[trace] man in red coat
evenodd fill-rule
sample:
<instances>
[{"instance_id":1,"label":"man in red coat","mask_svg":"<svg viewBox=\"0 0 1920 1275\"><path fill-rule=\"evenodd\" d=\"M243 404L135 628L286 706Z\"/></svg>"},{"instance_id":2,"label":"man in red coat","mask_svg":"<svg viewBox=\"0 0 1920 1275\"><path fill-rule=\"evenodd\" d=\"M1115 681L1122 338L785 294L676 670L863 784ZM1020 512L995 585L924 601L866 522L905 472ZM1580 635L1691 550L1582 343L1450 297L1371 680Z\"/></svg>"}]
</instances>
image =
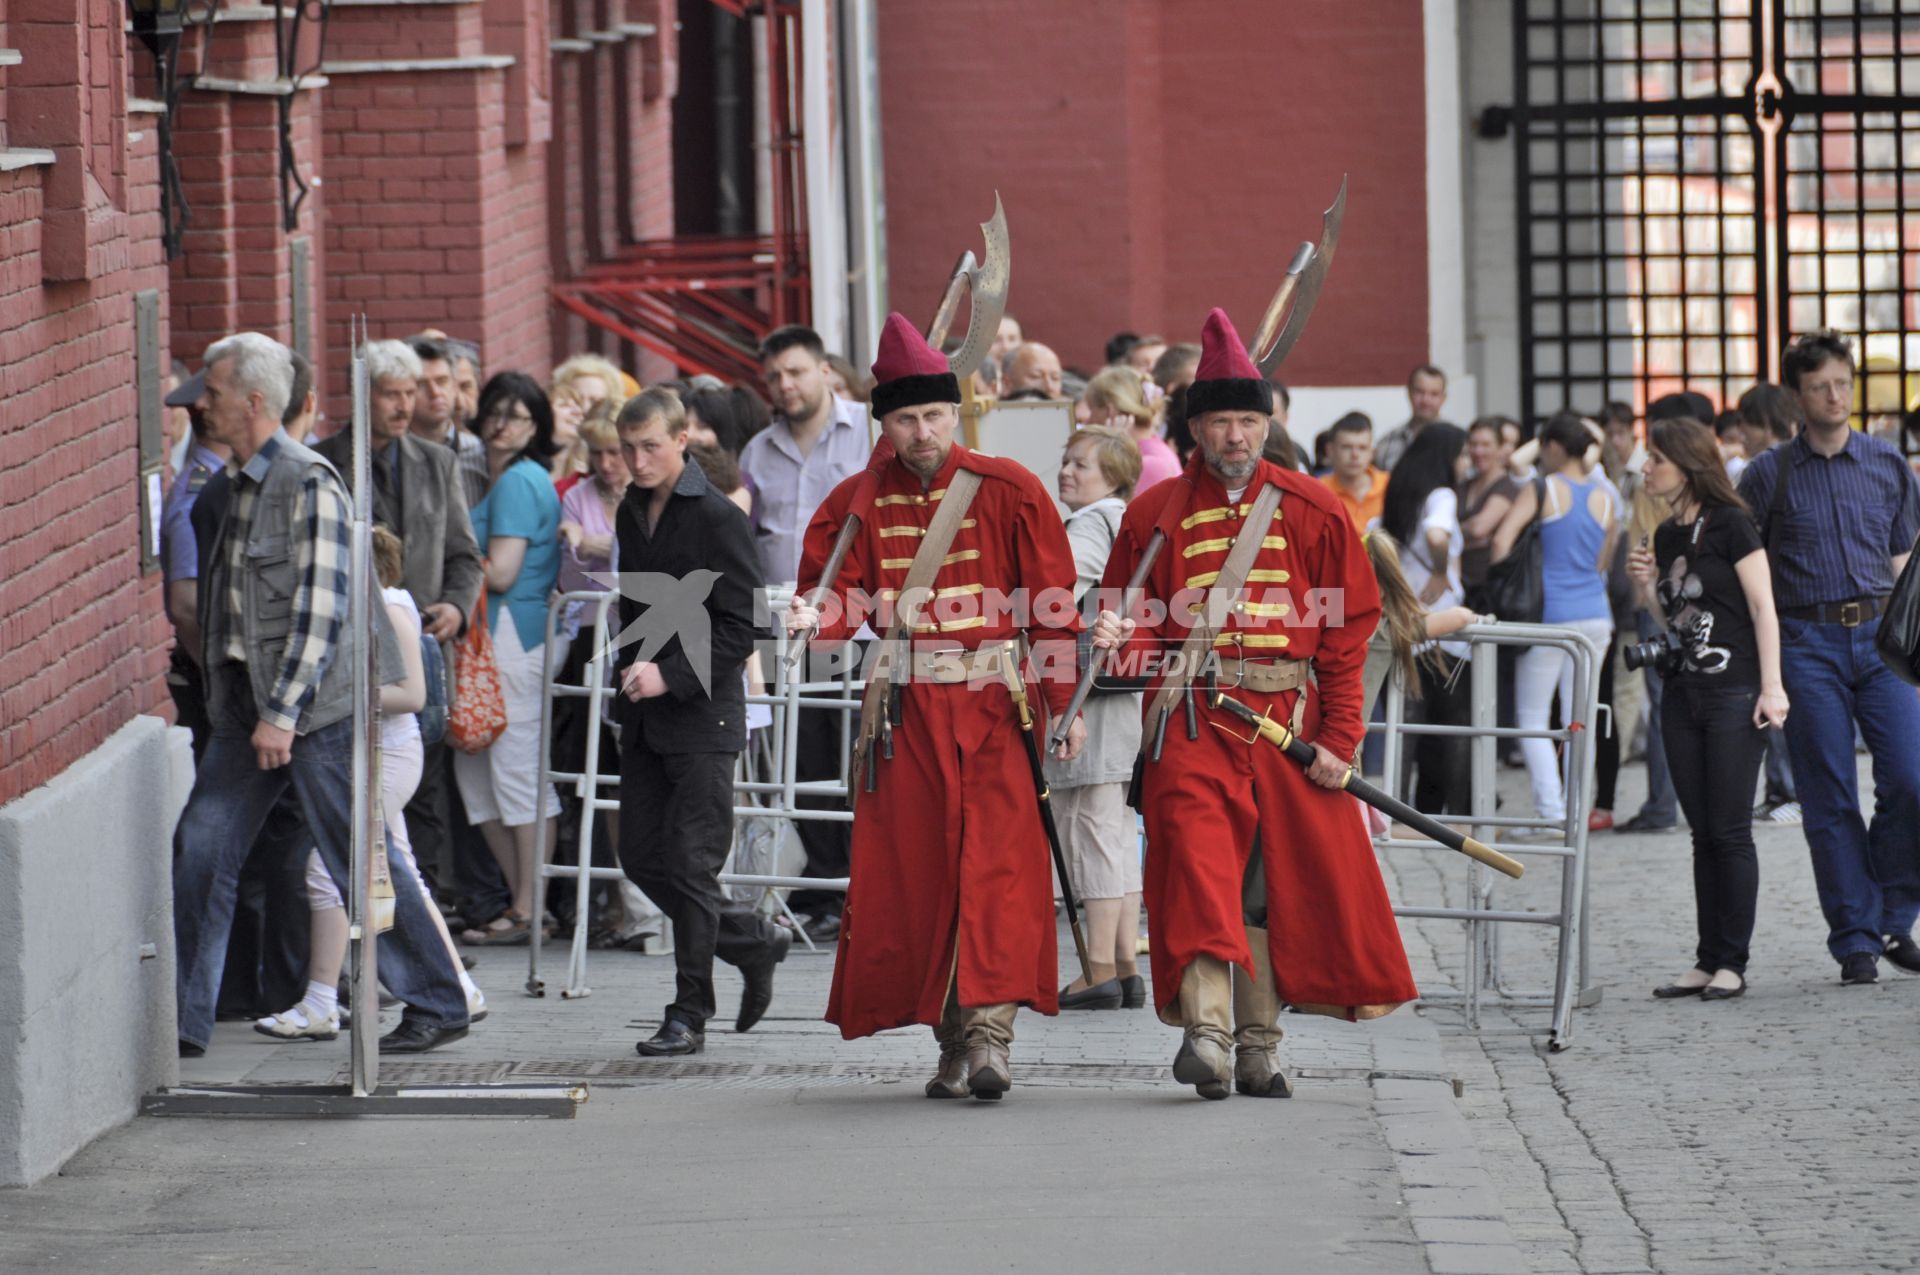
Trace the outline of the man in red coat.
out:
<instances>
[{"instance_id":1,"label":"man in red coat","mask_svg":"<svg viewBox=\"0 0 1920 1275\"><path fill-rule=\"evenodd\" d=\"M1008 1055L1018 1005L1056 1014L1058 965L1049 852L1006 670L1025 637L1038 665L1072 659L1074 565L1061 518L1038 478L1014 462L978 455L953 442L960 391L948 364L896 313L882 333L871 406L883 434L870 469L843 482L829 495L809 525L787 632L844 641L867 619L885 632L918 550L964 471L980 482L928 587L932 595L911 613L910 655L891 664L899 695L889 741L849 781L859 791L852 834L850 883L827 1014L848 1040L915 1022L931 1026L940 1046L940 1064L927 1096L997 1099L1011 1086ZM860 519L858 532L822 609L809 604L842 523L851 515ZM1038 696L1057 714L1071 697L1071 676L1043 679ZM1075 756L1084 742L1085 725L1076 719L1061 756Z\"/></svg>"},{"instance_id":2,"label":"man in red coat","mask_svg":"<svg viewBox=\"0 0 1920 1275\"><path fill-rule=\"evenodd\" d=\"M1285 1097L1292 1091L1276 1060L1280 1004L1352 1019L1376 1017L1417 996L1369 838L1355 803L1339 789L1363 739L1362 665L1380 610L1379 593L1363 546L1337 501L1323 485L1261 459L1271 405L1270 391L1222 310L1209 315L1187 411L1199 450L1185 472L1141 494L1129 506L1106 570L1104 586L1116 600L1157 527L1169 537L1146 580L1142 603L1128 618L1104 610L1093 629L1096 646L1123 646L1115 661L1151 672L1184 644L1193 625L1212 615L1221 620L1188 700L1176 700L1163 732L1152 706L1163 675L1149 692L1142 799L1149 844L1144 877L1157 1008L1163 1021L1186 1029L1173 1074L1208 1098L1225 1098L1229 1082L1245 1094ZM1285 722L1314 745L1317 761L1307 772L1205 699L1209 674L1234 697ZM1281 493L1246 576L1232 597L1216 597L1218 579L1264 485ZM1242 892L1254 866L1264 867L1264 887L1247 907Z\"/></svg>"}]
</instances>

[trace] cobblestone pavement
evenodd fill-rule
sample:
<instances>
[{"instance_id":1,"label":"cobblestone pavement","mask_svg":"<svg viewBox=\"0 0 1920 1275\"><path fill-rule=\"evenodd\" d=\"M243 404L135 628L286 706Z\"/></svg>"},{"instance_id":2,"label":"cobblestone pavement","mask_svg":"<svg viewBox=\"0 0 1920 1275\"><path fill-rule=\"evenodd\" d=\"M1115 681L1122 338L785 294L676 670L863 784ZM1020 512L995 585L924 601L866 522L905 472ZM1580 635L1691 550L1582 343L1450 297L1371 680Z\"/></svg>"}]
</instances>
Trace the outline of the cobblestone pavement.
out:
<instances>
[{"instance_id":1,"label":"cobblestone pavement","mask_svg":"<svg viewBox=\"0 0 1920 1275\"><path fill-rule=\"evenodd\" d=\"M692 1269L827 1271L1165 1271L1246 1266L1312 1272L1525 1272L1455 1096L1433 1021L1407 1010L1366 1025L1290 1016L1285 1053L1299 1090L1292 1102L1201 1102L1167 1075L1178 1037L1148 1010L1019 1016L1013 1059L1017 1089L1001 1104L931 1103L920 1096L934 1050L918 1027L847 1043L821 1019L832 961L796 951L779 970L773 1013L748 1035L730 1032L739 977L719 971L721 1015L698 1059L638 1060L632 1042L650 1033L673 982L671 957L592 952L586 999L561 999L564 951L546 947L548 997L525 997L526 949L482 949L477 973L493 1012L467 1039L418 1059L387 1060L382 1079L395 1082L586 1080L592 1095L573 1121L408 1120L284 1122L143 1119L100 1140L40 1188L0 1197L0 1270L195 1269L246 1261L255 1269L384 1268L414 1260L404 1219L429 1218L433 1244L424 1269L503 1269L566 1257L574 1270L630 1269L635 1255ZM286 1044L222 1023L206 1056L183 1065L182 1084L312 1082L345 1078L345 1042ZM371 1217L364 1230L329 1225L330 1218Z\"/></svg>"},{"instance_id":2,"label":"cobblestone pavement","mask_svg":"<svg viewBox=\"0 0 1920 1275\"><path fill-rule=\"evenodd\" d=\"M1920 982L1883 962L1878 987L1842 987L1827 951L1803 834L1799 827L1758 827L1762 884L1748 995L1730 1003L1656 1002L1648 993L1692 964L1693 924L1689 837L1685 834L1593 834L1590 870L1590 983L1603 994L1599 1005L1577 1012L1570 1049L1550 1054L1539 1037L1491 1034L1496 1028L1544 1022L1545 1014L1493 1015L1479 1038L1458 1033L1459 1016L1438 1011L1448 1062L1464 1082L1463 1108L1530 1269L1547 1274L1920 1271L1920 1170L1915 1170ZM1389 861L1395 898L1462 903L1466 876L1459 857L1397 850ZM1458 923L1404 923L1422 987L1455 984L1464 964ZM1503 969L1516 990L1543 990L1551 968L1550 931L1505 926ZM1495 907L1551 908L1558 879L1551 860L1535 860L1523 883L1500 882ZM1635 812L1645 789L1644 768L1634 765L1621 775L1621 816ZM1501 788L1508 810L1530 810L1523 772L1503 771ZM1871 792L1863 757L1862 793Z\"/></svg>"}]
</instances>

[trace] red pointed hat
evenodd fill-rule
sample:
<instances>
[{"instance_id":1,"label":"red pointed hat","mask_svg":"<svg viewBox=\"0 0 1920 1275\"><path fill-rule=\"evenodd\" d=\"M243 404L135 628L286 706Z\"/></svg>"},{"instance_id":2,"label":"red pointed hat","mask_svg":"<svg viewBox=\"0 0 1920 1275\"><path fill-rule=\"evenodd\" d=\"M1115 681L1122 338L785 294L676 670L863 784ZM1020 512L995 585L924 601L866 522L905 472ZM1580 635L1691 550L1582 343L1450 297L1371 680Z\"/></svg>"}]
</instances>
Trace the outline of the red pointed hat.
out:
<instances>
[{"instance_id":1,"label":"red pointed hat","mask_svg":"<svg viewBox=\"0 0 1920 1275\"><path fill-rule=\"evenodd\" d=\"M882 332L872 374L876 382L869 400L873 415L883 418L889 413L904 407L937 402L958 403L961 397L958 382L946 357L930 347L911 322L897 311L889 315Z\"/></svg>"},{"instance_id":2,"label":"red pointed hat","mask_svg":"<svg viewBox=\"0 0 1920 1275\"><path fill-rule=\"evenodd\" d=\"M1202 351L1195 378L1188 391L1186 405L1187 419L1193 420L1210 411L1256 411L1269 415L1272 409L1272 390L1254 363L1224 310L1216 307L1208 315L1202 332Z\"/></svg>"}]
</instances>

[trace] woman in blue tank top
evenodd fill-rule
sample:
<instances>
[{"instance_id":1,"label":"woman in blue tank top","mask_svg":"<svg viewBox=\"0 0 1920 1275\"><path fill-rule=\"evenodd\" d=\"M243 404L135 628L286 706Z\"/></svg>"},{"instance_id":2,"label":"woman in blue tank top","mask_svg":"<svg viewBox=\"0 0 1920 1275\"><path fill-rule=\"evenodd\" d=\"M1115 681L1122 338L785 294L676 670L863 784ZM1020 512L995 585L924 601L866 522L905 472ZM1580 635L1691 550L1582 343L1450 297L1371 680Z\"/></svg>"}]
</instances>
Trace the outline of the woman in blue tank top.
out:
<instances>
[{"instance_id":1,"label":"woman in blue tank top","mask_svg":"<svg viewBox=\"0 0 1920 1275\"><path fill-rule=\"evenodd\" d=\"M1549 419L1540 433L1539 464L1546 481L1523 488L1493 538L1494 560L1507 557L1521 532L1539 513L1542 552L1543 623L1575 629L1595 642L1601 652L1609 651L1613 629L1606 577L1621 521L1617 492L1597 470L1601 434L1572 414L1562 412ZM1516 715L1521 729L1545 730L1556 689L1563 705L1563 719L1570 715L1573 674L1572 658L1556 648L1534 647L1522 654L1516 672ZM1565 820L1566 781L1552 741L1540 737L1521 740L1539 818Z\"/></svg>"}]
</instances>

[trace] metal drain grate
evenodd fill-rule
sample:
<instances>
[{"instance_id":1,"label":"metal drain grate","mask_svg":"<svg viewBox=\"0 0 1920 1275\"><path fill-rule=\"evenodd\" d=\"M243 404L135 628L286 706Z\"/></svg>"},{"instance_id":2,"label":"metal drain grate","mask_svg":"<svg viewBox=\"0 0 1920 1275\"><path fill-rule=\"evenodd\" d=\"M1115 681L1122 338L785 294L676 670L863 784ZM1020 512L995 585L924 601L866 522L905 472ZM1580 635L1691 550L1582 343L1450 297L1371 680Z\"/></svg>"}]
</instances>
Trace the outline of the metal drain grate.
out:
<instances>
[{"instance_id":1,"label":"metal drain grate","mask_svg":"<svg viewBox=\"0 0 1920 1275\"><path fill-rule=\"evenodd\" d=\"M823 1085L922 1083L930 1073L928 1063L896 1064L734 1062L704 1059L658 1060L630 1059L536 1059L513 1062L465 1063L426 1061L382 1062L381 1080L391 1083L497 1083L511 1081L582 1080L613 1086L670 1083L704 1086L771 1088ZM1164 1064L1016 1063L1016 1075L1021 1084L1105 1086L1162 1085L1169 1083L1169 1070ZM1440 1074L1384 1072L1365 1067L1297 1067L1291 1073L1302 1080L1366 1083L1377 1078L1451 1080Z\"/></svg>"}]
</instances>

